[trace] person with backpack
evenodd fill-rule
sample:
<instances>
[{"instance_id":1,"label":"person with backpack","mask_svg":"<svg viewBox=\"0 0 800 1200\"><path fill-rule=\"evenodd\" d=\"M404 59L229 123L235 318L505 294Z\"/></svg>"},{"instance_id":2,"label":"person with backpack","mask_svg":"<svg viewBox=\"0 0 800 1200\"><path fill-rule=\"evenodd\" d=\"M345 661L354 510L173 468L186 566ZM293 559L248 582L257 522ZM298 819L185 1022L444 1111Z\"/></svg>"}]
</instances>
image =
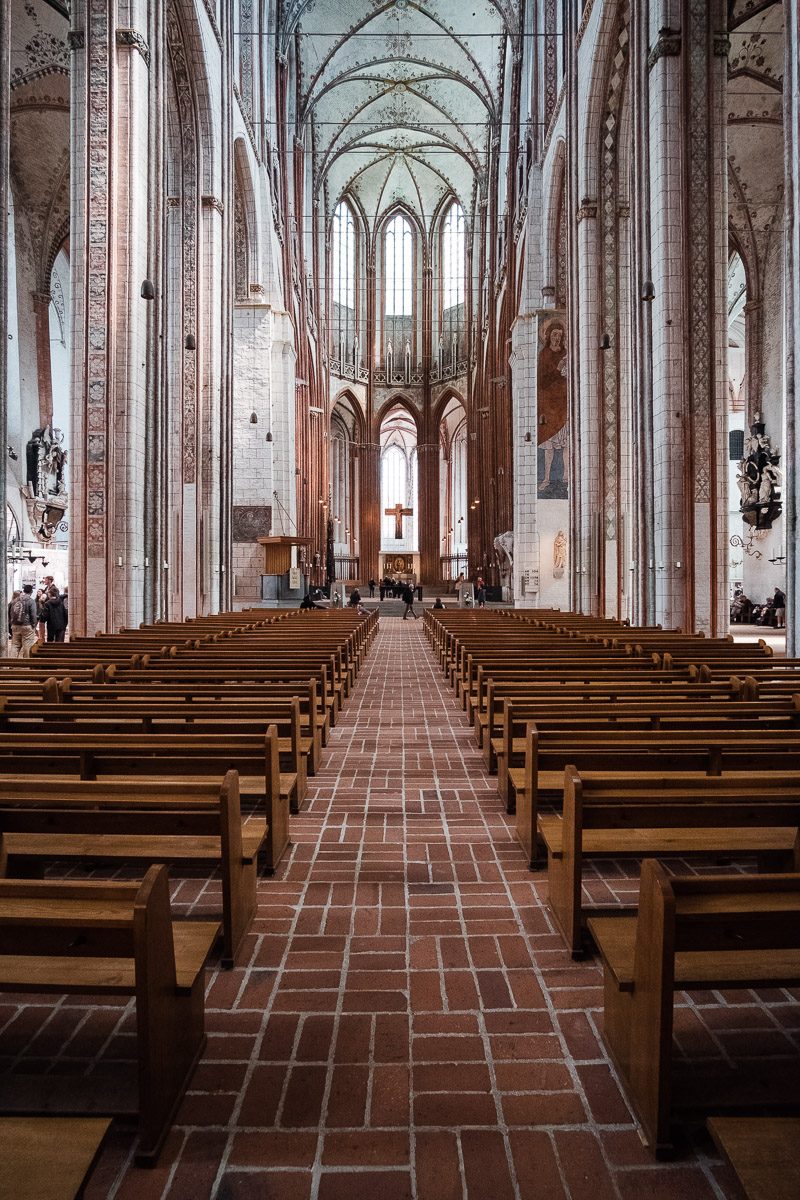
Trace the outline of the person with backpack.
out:
<instances>
[{"instance_id":1,"label":"person with backpack","mask_svg":"<svg viewBox=\"0 0 800 1200\"><path fill-rule=\"evenodd\" d=\"M21 593L17 594L10 603L8 612L11 646L10 657L29 658L32 645L36 640L37 609L32 593L34 587L30 584L24 584Z\"/></svg>"},{"instance_id":2,"label":"person with backpack","mask_svg":"<svg viewBox=\"0 0 800 1200\"><path fill-rule=\"evenodd\" d=\"M415 620L418 619L418 614L416 614L413 607L414 597L414 592L411 584L407 582L402 590L401 597L406 606L404 611L403 620L407 619L409 613L413 616Z\"/></svg>"},{"instance_id":3,"label":"person with backpack","mask_svg":"<svg viewBox=\"0 0 800 1200\"><path fill-rule=\"evenodd\" d=\"M64 642L68 619L67 610L57 587L53 585L49 588L47 597L40 611L40 618L45 624L47 642Z\"/></svg>"}]
</instances>

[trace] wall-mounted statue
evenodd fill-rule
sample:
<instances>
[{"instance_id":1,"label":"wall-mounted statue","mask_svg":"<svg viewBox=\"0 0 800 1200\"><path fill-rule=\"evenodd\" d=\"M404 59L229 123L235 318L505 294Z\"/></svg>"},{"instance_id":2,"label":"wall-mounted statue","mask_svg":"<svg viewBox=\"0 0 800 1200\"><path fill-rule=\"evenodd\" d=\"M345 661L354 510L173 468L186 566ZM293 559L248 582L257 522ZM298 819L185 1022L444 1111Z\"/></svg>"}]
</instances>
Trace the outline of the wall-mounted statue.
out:
<instances>
[{"instance_id":1,"label":"wall-mounted statue","mask_svg":"<svg viewBox=\"0 0 800 1200\"><path fill-rule=\"evenodd\" d=\"M493 545L496 552L502 588L512 589L513 580L514 531L507 531L494 538Z\"/></svg>"},{"instance_id":2,"label":"wall-mounted statue","mask_svg":"<svg viewBox=\"0 0 800 1200\"><path fill-rule=\"evenodd\" d=\"M561 578L564 574L566 562L567 540L563 530L559 530L554 540L553 551L553 574L554 578Z\"/></svg>"},{"instance_id":3,"label":"wall-mounted statue","mask_svg":"<svg viewBox=\"0 0 800 1200\"><path fill-rule=\"evenodd\" d=\"M35 430L26 446L26 487L23 492L31 524L37 538L40 542L47 543L52 539L67 510L68 502L66 483L67 454L63 447L64 436L61 430L48 426Z\"/></svg>"},{"instance_id":4,"label":"wall-mounted statue","mask_svg":"<svg viewBox=\"0 0 800 1200\"><path fill-rule=\"evenodd\" d=\"M782 512L780 454L772 448L760 413L756 413L754 422L750 427L750 435L744 442L745 456L740 462L737 483L740 493L740 508L743 520L757 529L769 529Z\"/></svg>"}]
</instances>

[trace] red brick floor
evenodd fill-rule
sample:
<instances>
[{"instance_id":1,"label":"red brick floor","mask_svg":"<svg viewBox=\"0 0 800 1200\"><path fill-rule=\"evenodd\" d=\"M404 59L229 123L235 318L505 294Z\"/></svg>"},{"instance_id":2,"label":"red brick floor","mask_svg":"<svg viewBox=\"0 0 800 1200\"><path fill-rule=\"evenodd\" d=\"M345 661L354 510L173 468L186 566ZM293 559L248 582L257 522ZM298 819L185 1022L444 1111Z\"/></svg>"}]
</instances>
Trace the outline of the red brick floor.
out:
<instances>
[{"instance_id":1,"label":"red brick floor","mask_svg":"<svg viewBox=\"0 0 800 1200\"><path fill-rule=\"evenodd\" d=\"M261 882L259 913L240 968L210 973L207 1000L208 1046L155 1171L132 1167L132 1132L114 1130L86 1193L87 1200L215 1197L219 1200L461 1200L606 1200L701 1200L737 1196L735 1185L696 1123L678 1161L656 1165L643 1148L599 1036L602 1019L601 980L596 962L573 963L550 928L543 879L528 872L462 713L437 670L418 623L386 620L316 778L310 781L310 806L291 823L295 848L280 876ZM724 1062L734 1054L779 1060L797 1051L799 996L779 991L685 996L676 1019L678 1053ZM57 1053L62 1069L85 1053L130 1058L133 1011L109 1004L85 1010L47 1000L39 1004L3 1003L0 1051L8 1065ZM607 879L590 881L590 889L629 899L632 877L610 863ZM190 879L175 894L197 912L218 884Z\"/></svg>"}]
</instances>

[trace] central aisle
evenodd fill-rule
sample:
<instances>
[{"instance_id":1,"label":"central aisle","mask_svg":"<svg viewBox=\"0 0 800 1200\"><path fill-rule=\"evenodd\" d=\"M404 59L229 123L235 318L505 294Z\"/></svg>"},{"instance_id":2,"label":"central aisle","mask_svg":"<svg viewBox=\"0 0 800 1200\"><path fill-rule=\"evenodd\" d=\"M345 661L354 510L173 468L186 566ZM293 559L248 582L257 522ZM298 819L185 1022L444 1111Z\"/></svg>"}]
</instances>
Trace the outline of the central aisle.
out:
<instances>
[{"instance_id":1,"label":"central aisle","mask_svg":"<svg viewBox=\"0 0 800 1200\"><path fill-rule=\"evenodd\" d=\"M116 1197L216 1197L221 1200L535 1200L687 1197L698 1200L726 1195L721 1167L702 1159L656 1166L644 1151L597 1037L602 1001L600 972L593 963L573 963L549 928L543 879L528 872L463 713L443 681L418 622L386 619L309 789L310 805L291 825L295 848L282 876L262 881L248 967L214 974L208 993L209 1044L156 1173L127 1169Z\"/></svg>"}]
</instances>

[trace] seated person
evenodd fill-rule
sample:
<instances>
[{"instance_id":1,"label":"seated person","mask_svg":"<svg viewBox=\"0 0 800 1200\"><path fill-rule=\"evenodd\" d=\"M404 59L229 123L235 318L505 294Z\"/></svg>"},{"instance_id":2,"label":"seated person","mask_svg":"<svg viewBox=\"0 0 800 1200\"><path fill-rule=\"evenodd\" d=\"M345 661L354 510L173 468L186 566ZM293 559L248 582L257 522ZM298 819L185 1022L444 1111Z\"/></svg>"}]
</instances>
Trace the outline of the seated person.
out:
<instances>
[{"instance_id":1,"label":"seated person","mask_svg":"<svg viewBox=\"0 0 800 1200\"><path fill-rule=\"evenodd\" d=\"M441 597L437 596L434 603L433 608L436 609L443 609L444 607Z\"/></svg>"},{"instance_id":2,"label":"seated person","mask_svg":"<svg viewBox=\"0 0 800 1200\"><path fill-rule=\"evenodd\" d=\"M354 588L350 595L348 603L351 606L355 608L359 607L361 603L361 598L360 591L356 588Z\"/></svg>"}]
</instances>

